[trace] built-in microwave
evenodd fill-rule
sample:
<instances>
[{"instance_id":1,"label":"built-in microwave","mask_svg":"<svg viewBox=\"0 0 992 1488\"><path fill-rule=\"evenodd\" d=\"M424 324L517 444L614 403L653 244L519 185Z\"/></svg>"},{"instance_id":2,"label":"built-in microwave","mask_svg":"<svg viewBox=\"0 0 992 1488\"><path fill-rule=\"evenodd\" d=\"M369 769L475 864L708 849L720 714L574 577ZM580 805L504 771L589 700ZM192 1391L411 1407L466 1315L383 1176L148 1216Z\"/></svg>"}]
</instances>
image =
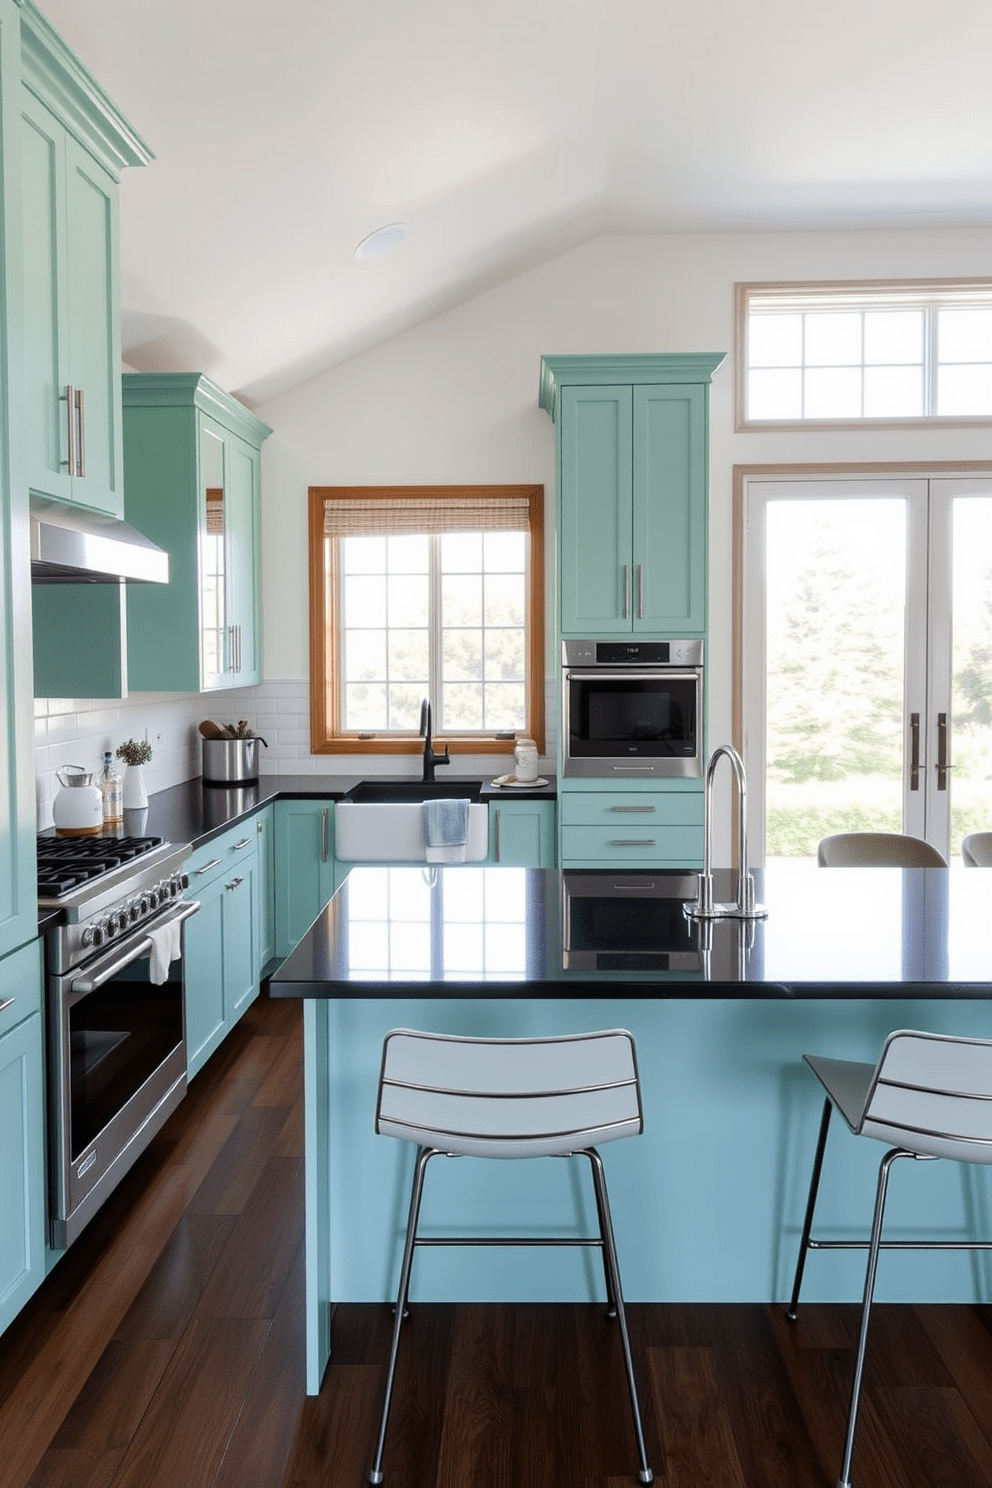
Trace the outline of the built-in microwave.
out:
<instances>
[{"instance_id":1,"label":"built-in microwave","mask_svg":"<svg viewBox=\"0 0 992 1488\"><path fill-rule=\"evenodd\" d=\"M608 778L614 781L679 777L700 777L703 773L703 643L702 639L631 640L565 640L562 644L562 774L567 777Z\"/></svg>"}]
</instances>

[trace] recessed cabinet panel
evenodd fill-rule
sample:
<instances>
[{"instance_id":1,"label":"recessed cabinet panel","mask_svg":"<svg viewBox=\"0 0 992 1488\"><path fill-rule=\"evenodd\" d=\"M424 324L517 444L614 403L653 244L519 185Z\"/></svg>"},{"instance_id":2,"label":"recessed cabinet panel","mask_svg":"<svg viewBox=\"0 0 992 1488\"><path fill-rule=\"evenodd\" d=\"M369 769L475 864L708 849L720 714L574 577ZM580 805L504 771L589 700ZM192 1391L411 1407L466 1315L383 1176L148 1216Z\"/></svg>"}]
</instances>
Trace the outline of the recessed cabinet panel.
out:
<instances>
[{"instance_id":1,"label":"recessed cabinet panel","mask_svg":"<svg viewBox=\"0 0 992 1488\"><path fill-rule=\"evenodd\" d=\"M633 587L631 508L632 454L632 396L630 387L594 389L570 388L563 391L560 418L562 498L559 511L561 551L561 629L564 634L613 634L630 630Z\"/></svg>"},{"instance_id":2,"label":"recessed cabinet panel","mask_svg":"<svg viewBox=\"0 0 992 1488\"><path fill-rule=\"evenodd\" d=\"M205 691L254 685L261 680L260 613L260 560L261 444L271 431L239 403L200 374L126 374L123 380L126 519L170 553L170 584L153 593L154 586L128 586L128 681L134 690Z\"/></svg>"}]
</instances>

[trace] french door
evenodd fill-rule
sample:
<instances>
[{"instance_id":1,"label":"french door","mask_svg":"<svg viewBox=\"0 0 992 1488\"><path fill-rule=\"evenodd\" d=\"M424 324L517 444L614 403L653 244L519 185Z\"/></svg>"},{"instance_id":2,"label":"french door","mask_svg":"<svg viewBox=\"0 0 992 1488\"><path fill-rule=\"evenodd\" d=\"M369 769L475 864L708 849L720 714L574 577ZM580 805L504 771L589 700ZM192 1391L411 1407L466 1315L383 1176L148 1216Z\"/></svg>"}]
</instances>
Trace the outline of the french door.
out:
<instances>
[{"instance_id":1,"label":"french door","mask_svg":"<svg viewBox=\"0 0 992 1488\"><path fill-rule=\"evenodd\" d=\"M920 478L892 475L881 478L750 479L744 496L742 716L755 856L811 858L821 837L842 830L892 830L926 838L953 862L968 831L992 828L992 474Z\"/></svg>"}]
</instances>

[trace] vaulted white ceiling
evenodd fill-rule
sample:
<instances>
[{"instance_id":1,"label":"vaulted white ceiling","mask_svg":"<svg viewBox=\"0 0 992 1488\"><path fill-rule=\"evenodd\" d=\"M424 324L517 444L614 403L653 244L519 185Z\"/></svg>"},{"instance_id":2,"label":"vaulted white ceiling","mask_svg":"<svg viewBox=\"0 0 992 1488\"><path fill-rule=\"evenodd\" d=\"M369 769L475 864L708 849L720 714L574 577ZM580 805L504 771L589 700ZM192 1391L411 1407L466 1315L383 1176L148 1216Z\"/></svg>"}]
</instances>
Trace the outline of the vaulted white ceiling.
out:
<instances>
[{"instance_id":1,"label":"vaulted white ceiling","mask_svg":"<svg viewBox=\"0 0 992 1488\"><path fill-rule=\"evenodd\" d=\"M140 370L201 370L254 406L415 322L599 234L992 223L991 5L985 0L832 0L473 0L39 0L39 5L156 153L149 167L125 172L121 202L124 359ZM410 225L406 242L387 258L358 262L353 249L367 233L399 219Z\"/></svg>"}]
</instances>

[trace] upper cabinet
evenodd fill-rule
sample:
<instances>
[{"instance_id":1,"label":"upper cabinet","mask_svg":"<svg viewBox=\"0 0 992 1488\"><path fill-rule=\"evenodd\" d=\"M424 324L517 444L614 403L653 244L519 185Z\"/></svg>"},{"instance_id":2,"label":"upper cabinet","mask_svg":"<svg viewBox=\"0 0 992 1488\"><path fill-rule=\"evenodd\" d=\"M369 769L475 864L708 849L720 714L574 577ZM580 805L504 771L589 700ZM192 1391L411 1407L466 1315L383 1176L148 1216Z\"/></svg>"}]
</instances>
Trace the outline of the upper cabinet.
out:
<instances>
[{"instance_id":1,"label":"upper cabinet","mask_svg":"<svg viewBox=\"0 0 992 1488\"><path fill-rule=\"evenodd\" d=\"M151 152L32 4L24 2L21 12L22 91L20 144L23 246L25 465L28 490L122 516L124 511L120 381L121 352L118 217L118 183L122 167L147 164Z\"/></svg>"},{"instance_id":2,"label":"upper cabinet","mask_svg":"<svg viewBox=\"0 0 992 1488\"><path fill-rule=\"evenodd\" d=\"M128 374L123 379L126 520L170 553L169 586L127 586L128 685L135 690L196 691L251 685L261 681L260 556L261 445L271 430L236 400L200 374Z\"/></svg>"},{"instance_id":3,"label":"upper cabinet","mask_svg":"<svg viewBox=\"0 0 992 1488\"><path fill-rule=\"evenodd\" d=\"M541 403L555 419L558 462L559 626L561 636L595 637L635 633L702 636L706 627L708 439L708 388L713 373L725 357L721 354L612 357L549 356L542 360Z\"/></svg>"}]
</instances>

